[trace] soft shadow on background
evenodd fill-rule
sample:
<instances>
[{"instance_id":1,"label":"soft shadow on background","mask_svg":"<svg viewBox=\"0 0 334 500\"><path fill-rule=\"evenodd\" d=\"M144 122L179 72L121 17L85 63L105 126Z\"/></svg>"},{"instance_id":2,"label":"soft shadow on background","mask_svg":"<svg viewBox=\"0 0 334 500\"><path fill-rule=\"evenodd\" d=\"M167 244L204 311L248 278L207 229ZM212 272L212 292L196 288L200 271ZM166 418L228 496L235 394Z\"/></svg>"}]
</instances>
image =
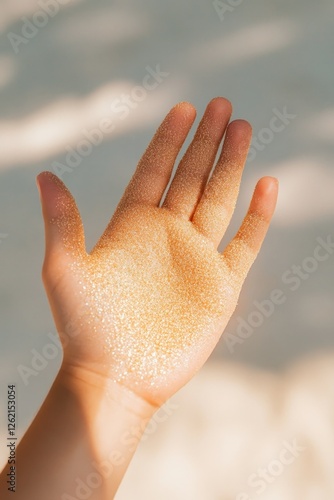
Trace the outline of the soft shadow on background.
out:
<instances>
[{"instance_id":1,"label":"soft shadow on background","mask_svg":"<svg viewBox=\"0 0 334 500\"><path fill-rule=\"evenodd\" d=\"M65 2L25 0L15 4L10 0L0 0L0 167L1 351L0 425L5 434L5 392L8 383L18 384L20 433L25 431L49 389L61 361L61 349L54 347L52 356L24 381L18 371L20 364L33 369L33 360L54 338L55 331L40 277L44 249L43 229L35 177L42 169L59 173L77 199L86 229L88 247L92 246L105 227L141 155L162 118L173 104L186 99L194 104L201 116L209 99L220 94L232 100L235 118L247 118L254 127L254 140L244 178L236 214L224 243L236 230L244 214L257 178L266 174L279 177L281 189L277 212L263 250L245 285L236 312L209 363L200 375L175 399L176 410L146 440L133 463L117 498L246 500L258 497L255 487L244 487L250 474L275 459L285 440L301 438L306 451L265 486L262 497L270 500L299 498L308 499L333 499L334 487L330 470L334 440L334 393L329 387L334 370L333 299L334 251L325 244L334 232L334 103L333 28L334 4L330 0L314 1L182 1L178 2L83 0ZM124 93L132 96L121 112L115 112L115 103ZM95 133L104 120L113 120L114 130ZM281 291L281 304L272 304L273 290ZM315 258L315 249L322 244L322 260ZM5 446L0 447L0 458L6 458Z\"/></svg>"}]
</instances>

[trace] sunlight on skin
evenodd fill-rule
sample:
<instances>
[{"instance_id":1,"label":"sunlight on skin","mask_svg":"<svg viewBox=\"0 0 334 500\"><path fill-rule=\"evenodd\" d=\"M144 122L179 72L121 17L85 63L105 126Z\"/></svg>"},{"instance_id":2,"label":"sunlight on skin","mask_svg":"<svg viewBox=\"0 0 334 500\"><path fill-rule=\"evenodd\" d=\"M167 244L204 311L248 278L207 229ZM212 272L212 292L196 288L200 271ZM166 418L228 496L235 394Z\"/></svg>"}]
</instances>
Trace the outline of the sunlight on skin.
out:
<instances>
[{"instance_id":1,"label":"sunlight on skin","mask_svg":"<svg viewBox=\"0 0 334 500\"><path fill-rule=\"evenodd\" d=\"M277 180L267 177L259 181L248 213L238 233L222 254L218 254L217 247L231 219L236 201L242 172L251 138L251 128L247 122L240 120L234 122L226 129L231 113L231 104L221 97L210 102L194 137L180 164L162 206L159 206L170 177L176 157L195 119L195 109L188 103L181 103L173 108L162 123L145 153L106 231L91 253L86 253L81 219L74 200L61 181L50 173L42 173L38 178L46 227L46 256L44 268L44 280L60 337L71 336L68 325L78 333L65 348L64 364L80 367L120 383L150 403L159 405L185 384L204 363L212 351L235 308L242 284L261 246L276 204ZM215 157L225 132L224 146L212 176L207 182Z\"/></svg>"}]
</instances>

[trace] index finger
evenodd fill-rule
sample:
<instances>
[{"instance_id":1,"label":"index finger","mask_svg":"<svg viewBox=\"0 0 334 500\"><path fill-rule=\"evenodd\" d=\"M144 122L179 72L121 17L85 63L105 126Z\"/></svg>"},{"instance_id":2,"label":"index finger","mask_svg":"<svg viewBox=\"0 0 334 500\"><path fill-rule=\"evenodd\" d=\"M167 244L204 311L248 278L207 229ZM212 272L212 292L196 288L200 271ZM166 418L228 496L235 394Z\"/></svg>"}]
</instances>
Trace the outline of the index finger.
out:
<instances>
[{"instance_id":1,"label":"index finger","mask_svg":"<svg viewBox=\"0 0 334 500\"><path fill-rule=\"evenodd\" d=\"M196 117L196 109L189 103L183 101L172 108L163 121L156 132L152 140L141 159L133 176L120 202L119 209L123 209L131 205L138 204L144 204L158 207L171 176L174 164L178 154L185 140Z\"/></svg>"}]
</instances>

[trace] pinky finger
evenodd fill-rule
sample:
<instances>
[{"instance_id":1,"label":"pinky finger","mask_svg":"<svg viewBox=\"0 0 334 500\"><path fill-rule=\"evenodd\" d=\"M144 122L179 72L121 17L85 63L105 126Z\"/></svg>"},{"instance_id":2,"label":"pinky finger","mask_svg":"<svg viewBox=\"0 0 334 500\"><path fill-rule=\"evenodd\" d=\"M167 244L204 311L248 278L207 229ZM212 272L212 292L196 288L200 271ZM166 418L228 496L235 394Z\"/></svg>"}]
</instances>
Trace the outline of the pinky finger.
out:
<instances>
[{"instance_id":1,"label":"pinky finger","mask_svg":"<svg viewBox=\"0 0 334 500\"><path fill-rule=\"evenodd\" d=\"M237 234L223 252L222 257L227 265L230 269L232 274L241 284L246 277L260 250L270 224L276 205L278 193L278 183L277 179L270 177L264 177L257 183L250 206L249 210Z\"/></svg>"}]
</instances>

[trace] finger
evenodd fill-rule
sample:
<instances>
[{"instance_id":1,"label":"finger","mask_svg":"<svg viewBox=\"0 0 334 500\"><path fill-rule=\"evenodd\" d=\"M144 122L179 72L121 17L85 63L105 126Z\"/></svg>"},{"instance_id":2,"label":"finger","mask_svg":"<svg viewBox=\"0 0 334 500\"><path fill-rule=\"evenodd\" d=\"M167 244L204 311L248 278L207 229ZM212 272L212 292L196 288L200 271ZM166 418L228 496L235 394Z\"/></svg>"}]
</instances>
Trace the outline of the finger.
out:
<instances>
[{"instance_id":1,"label":"finger","mask_svg":"<svg viewBox=\"0 0 334 500\"><path fill-rule=\"evenodd\" d=\"M163 206L171 210L176 212L184 218L190 219L204 190L206 183L214 163L217 152L231 115L232 109L230 102L223 98L215 98L209 103L197 130L194 138L187 150L178 167L170 187L167 193Z\"/></svg>"},{"instance_id":2,"label":"finger","mask_svg":"<svg viewBox=\"0 0 334 500\"><path fill-rule=\"evenodd\" d=\"M239 191L240 182L246 159L251 139L252 131L250 124L243 120L236 120L228 126L222 152L216 166L193 216L192 222L198 229L203 234L213 241L216 246L218 246L229 224L234 211Z\"/></svg>"},{"instance_id":3,"label":"finger","mask_svg":"<svg viewBox=\"0 0 334 500\"><path fill-rule=\"evenodd\" d=\"M63 253L81 254L85 252L85 246L83 226L77 206L74 199L69 191L58 177L50 172L44 172L39 174L36 180L40 195L45 226L46 254L45 256L46 260L51 257Z\"/></svg>"},{"instance_id":4,"label":"finger","mask_svg":"<svg viewBox=\"0 0 334 500\"><path fill-rule=\"evenodd\" d=\"M190 103L182 102L172 108L158 129L140 161L136 170L123 196L118 208L118 213L131 205L140 203L154 206L158 206L169 181L176 158L188 134L196 115L196 110Z\"/></svg>"},{"instance_id":5,"label":"finger","mask_svg":"<svg viewBox=\"0 0 334 500\"><path fill-rule=\"evenodd\" d=\"M249 210L237 234L224 251L222 257L230 269L233 276L241 285L246 277L261 247L270 224L276 205L278 193L278 183L277 179L270 177L263 177L258 183L255 189Z\"/></svg>"}]
</instances>

